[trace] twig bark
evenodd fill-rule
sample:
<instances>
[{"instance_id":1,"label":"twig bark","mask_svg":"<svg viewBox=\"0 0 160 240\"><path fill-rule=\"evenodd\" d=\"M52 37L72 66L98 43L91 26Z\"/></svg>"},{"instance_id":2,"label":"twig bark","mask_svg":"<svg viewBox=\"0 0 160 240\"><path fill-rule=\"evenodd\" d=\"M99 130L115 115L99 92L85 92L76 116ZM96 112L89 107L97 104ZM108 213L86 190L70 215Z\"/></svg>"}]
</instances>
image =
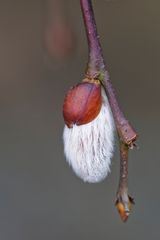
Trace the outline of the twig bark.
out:
<instances>
[{"instance_id":1,"label":"twig bark","mask_svg":"<svg viewBox=\"0 0 160 240\"><path fill-rule=\"evenodd\" d=\"M121 167L119 187L117 194L117 204L120 199L122 204L126 210L126 212L128 211L126 206L126 200L124 201L124 197L120 197L121 193L122 193L128 196L127 180L128 176L128 150L133 147L135 142L137 138L137 134L133 128L125 117L119 105L114 88L108 74L107 68L104 60L97 30L96 23L92 6L92 0L80 0L81 8L83 16L86 33L88 41L89 52L89 56L87 68L86 73L86 77L91 78L99 79L101 82L105 90L108 97L111 108L114 118L119 138L120 144L120 156L121 154L120 163L120 169ZM132 198L128 197L128 206L131 199ZM125 178L121 177L125 175Z\"/></svg>"},{"instance_id":2,"label":"twig bark","mask_svg":"<svg viewBox=\"0 0 160 240\"><path fill-rule=\"evenodd\" d=\"M122 220L122 221L126 222L130 213L133 203L134 205L134 200L128 194L128 154L129 148L127 145L120 141L120 173L119 184L116 198L116 202L115 204Z\"/></svg>"}]
</instances>

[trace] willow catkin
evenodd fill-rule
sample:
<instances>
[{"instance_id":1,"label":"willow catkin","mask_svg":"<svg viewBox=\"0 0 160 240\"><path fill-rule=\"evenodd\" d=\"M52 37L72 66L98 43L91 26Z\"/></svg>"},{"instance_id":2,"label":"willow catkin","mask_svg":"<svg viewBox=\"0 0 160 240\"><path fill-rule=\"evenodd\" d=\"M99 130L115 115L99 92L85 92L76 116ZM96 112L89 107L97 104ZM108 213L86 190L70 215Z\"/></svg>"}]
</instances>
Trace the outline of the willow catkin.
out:
<instances>
[{"instance_id":1,"label":"willow catkin","mask_svg":"<svg viewBox=\"0 0 160 240\"><path fill-rule=\"evenodd\" d=\"M102 90L102 104L101 109L97 117L92 121L86 124L78 126L74 124L72 128L68 128L65 124L63 136L64 144L64 151L67 161L71 166L78 177L84 180L82 181L93 183L102 181L109 173L110 169L111 158L113 154L114 140L114 123L109 103L103 89Z\"/></svg>"}]
</instances>

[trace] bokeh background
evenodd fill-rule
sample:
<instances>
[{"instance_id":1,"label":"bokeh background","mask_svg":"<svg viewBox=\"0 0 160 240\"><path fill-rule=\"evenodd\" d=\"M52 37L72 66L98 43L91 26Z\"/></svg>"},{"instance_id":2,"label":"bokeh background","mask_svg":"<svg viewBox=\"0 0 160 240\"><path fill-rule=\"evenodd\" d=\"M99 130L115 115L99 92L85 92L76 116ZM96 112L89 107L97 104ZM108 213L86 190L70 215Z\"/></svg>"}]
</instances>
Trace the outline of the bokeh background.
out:
<instances>
[{"instance_id":1,"label":"bokeh background","mask_svg":"<svg viewBox=\"0 0 160 240\"><path fill-rule=\"evenodd\" d=\"M160 57L160 1L156 0L93 0L97 22L105 59L121 105L127 117L132 123L139 133L139 149L131 152L129 166L129 190L136 203L129 220L126 224L121 222L114 205L119 176L119 160L117 143L112 165L112 171L106 180L98 184L87 184L78 179L69 167L64 158L62 136L64 124L62 114L62 107L64 95L69 88L83 78L87 60L87 46L84 28L80 10L79 1L67 0L51 1L36 0L32 1L22 0L0 0L0 240L7 240L90 240L139 239L143 240L160 239L160 180L159 176L160 162L159 155L160 113L159 109L160 99L160 69L159 65Z\"/></svg>"}]
</instances>

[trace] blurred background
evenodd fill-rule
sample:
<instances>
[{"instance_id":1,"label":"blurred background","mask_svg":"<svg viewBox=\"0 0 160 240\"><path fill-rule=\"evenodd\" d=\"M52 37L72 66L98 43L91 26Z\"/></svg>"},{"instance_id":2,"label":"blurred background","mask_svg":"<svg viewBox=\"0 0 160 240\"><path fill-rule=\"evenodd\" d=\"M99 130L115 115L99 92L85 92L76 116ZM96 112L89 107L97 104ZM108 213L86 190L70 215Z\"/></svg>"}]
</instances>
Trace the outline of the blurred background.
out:
<instances>
[{"instance_id":1,"label":"blurred background","mask_svg":"<svg viewBox=\"0 0 160 240\"><path fill-rule=\"evenodd\" d=\"M119 177L119 159L117 143L112 164L111 173L106 180L98 184L90 184L84 183L76 177L65 161L63 150L62 134L64 124L62 114L62 107L64 95L69 88L83 78L87 60L87 45L84 27L79 5L79 1L67 0L51 1L36 0L32 1L18 0L0 0L0 239L5 240L72 240L139 239L143 240L160 239L160 207L159 174L160 164L159 155L160 113L159 109L160 97L159 65L160 53L160 0L109 0L93 1L96 18L104 54L113 83L116 89L119 101L127 117L139 133L139 150L131 151L129 165L129 187L130 193L135 199L136 204L127 223L122 223L115 208L114 203Z\"/></svg>"}]
</instances>

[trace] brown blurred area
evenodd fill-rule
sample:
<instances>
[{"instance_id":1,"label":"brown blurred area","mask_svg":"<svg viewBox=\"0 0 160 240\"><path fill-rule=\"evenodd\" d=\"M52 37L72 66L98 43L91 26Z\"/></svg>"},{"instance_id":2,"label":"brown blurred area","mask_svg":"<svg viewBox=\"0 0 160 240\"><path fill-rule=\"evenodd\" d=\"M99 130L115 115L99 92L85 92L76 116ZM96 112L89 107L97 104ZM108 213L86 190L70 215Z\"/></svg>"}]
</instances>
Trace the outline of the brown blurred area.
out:
<instances>
[{"instance_id":1,"label":"brown blurred area","mask_svg":"<svg viewBox=\"0 0 160 240\"><path fill-rule=\"evenodd\" d=\"M160 2L156 0L151 1L147 0L138 1L124 0L110 0L93 1L97 22L105 59L121 105L125 113L139 133L139 150L132 151L130 155L129 174L130 174L129 183L130 194L134 196L136 204L127 224L121 223L114 204L119 175L119 159L117 145L112 163L111 173L105 181L99 184L85 184L75 176L64 160L62 136L63 129L62 106L64 95L69 88L83 78L87 59L87 45L83 23L80 10L79 1L57 1L58 5L54 5L56 1L50 1L0 0L0 7L0 161L0 240L43 240L58 240L119 239L139 239L143 240L159 239L160 235L159 229L160 225L159 217L160 213L159 168L160 168L159 151L160 114L159 110L160 98L159 64L160 54L160 16L159 12ZM55 18L58 22L55 28Z\"/></svg>"},{"instance_id":2,"label":"brown blurred area","mask_svg":"<svg viewBox=\"0 0 160 240\"><path fill-rule=\"evenodd\" d=\"M48 53L50 57L58 61L58 62L62 62L66 60L70 56L71 56L74 50L76 44L76 40L73 27L71 18L69 15L68 2L63 0L49 0L47 6L48 7L46 27L45 34L45 45Z\"/></svg>"}]
</instances>

